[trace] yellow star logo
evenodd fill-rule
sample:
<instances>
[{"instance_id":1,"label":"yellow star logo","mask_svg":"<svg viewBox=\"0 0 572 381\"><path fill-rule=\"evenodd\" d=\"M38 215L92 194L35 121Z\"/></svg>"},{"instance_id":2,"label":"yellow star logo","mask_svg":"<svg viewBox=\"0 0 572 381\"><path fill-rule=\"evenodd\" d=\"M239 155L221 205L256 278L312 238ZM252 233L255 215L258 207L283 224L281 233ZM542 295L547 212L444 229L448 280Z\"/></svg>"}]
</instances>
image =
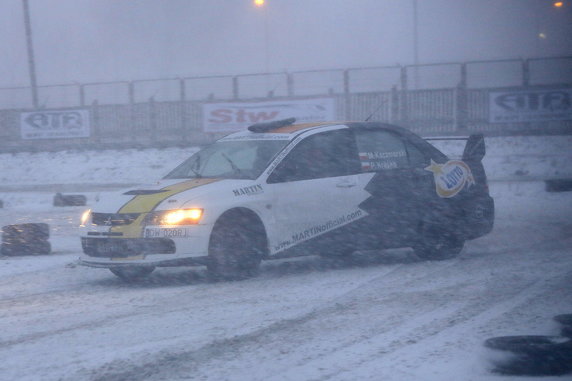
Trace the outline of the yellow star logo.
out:
<instances>
[{"instance_id":1,"label":"yellow star logo","mask_svg":"<svg viewBox=\"0 0 572 381\"><path fill-rule=\"evenodd\" d=\"M444 166L436 163L431 159L431 163L428 167L424 168L426 170L434 173L436 176L441 175L442 175L443 172L442 167Z\"/></svg>"}]
</instances>

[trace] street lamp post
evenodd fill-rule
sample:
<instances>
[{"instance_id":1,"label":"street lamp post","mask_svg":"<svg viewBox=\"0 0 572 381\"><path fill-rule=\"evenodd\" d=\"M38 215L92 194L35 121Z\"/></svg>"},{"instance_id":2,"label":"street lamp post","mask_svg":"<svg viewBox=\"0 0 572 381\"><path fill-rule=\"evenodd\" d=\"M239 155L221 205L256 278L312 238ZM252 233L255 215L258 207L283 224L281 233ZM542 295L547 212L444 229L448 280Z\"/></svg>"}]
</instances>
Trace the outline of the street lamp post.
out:
<instances>
[{"instance_id":1,"label":"street lamp post","mask_svg":"<svg viewBox=\"0 0 572 381\"><path fill-rule=\"evenodd\" d=\"M32 96L33 107L37 109L39 107L37 87L36 73L32 39L32 35L30 19L29 7L28 0L22 0L23 2L24 18L26 37L28 57L28 62L31 88Z\"/></svg>"},{"instance_id":2,"label":"street lamp post","mask_svg":"<svg viewBox=\"0 0 572 381\"><path fill-rule=\"evenodd\" d=\"M254 5L259 8L262 8L263 15L264 21L264 42L265 62L265 72L268 73L269 71L269 51L268 20L268 12L265 0L253 0Z\"/></svg>"},{"instance_id":3,"label":"street lamp post","mask_svg":"<svg viewBox=\"0 0 572 381\"><path fill-rule=\"evenodd\" d=\"M413 0L413 37L414 59L414 85L416 90L419 84L418 65L419 65L418 42L418 4L417 0Z\"/></svg>"}]
</instances>

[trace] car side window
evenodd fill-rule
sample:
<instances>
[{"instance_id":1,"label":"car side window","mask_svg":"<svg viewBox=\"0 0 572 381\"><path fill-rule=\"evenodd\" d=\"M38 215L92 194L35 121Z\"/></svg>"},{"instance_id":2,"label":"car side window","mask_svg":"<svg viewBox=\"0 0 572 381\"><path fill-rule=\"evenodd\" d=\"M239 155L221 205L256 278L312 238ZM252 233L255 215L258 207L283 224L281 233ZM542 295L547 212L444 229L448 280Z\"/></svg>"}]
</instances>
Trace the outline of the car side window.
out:
<instances>
[{"instance_id":1,"label":"car side window","mask_svg":"<svg viewBox=\"0 0 572 381\"><path fill-rule=\"evenodd\" d=\"M406 142L407 154L408 154L409 162L410 167L415 168L426 168L429 164L429 158L418 148L410 142Z\"/></svg>"},{"instance_id":2,"label":"car side window","mask_svg":"<svg viewBox=\"0 0 572 381\"><path fill-rule=\"evenodd\" d=\"M403 141L399 136L391 132L382 130L366 130L356 132L356 140L362 172L375 172L379 171L403 168L409 167L407 151Z\"/></svg>"},{"instance_id":3,"label":"car side window","mask_svg":"<svg viewBox=\"0 0 572 381\"><path fill-rule=\"evenodd\" d=\"M274 183L285 182L341 176L357 173L359 172L359 162L357 158L357 152L355 148L355 142L352 133L348 130L336 130L310 136L298 144L277 167L268 179L268 183Z\"/></svg>"}]
</instances>

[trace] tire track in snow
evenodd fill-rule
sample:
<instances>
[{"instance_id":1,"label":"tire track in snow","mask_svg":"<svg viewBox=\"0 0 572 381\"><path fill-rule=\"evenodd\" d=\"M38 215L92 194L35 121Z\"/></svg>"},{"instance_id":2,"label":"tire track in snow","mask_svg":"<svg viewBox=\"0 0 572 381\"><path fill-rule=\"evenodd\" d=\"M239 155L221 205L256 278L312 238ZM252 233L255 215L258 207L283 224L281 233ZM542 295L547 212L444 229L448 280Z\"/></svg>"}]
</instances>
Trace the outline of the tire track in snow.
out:
<instances>
[{"instance_id":1,"label":"tire track in snow","mask_svg":"<svg viewBox=\"0 0 572 381\"><path fill-rule=\"evenodd\" d=\"M396 368L389 365L399 363L402 371L412 365L419 365L419 361L427 361L431 359L433 353L445 350L447 345L451 346L450 337L463 337L463 332L474 332L484 325L516 310L520 310L532 301L545 295L560 287L561 283L572 277L572 272L563 273L548 284L540 280L521 289L513 298L509 298L486 309L470 317L425 337L421 340L411 340L409 346L402 346L389 353L374 353L365 348L370 354L354 362L350 365L352 369L351 374L345 368L313 379L314 381L333 380L351 380L358 379L365 380L369 379L376 380L381 379L388 380L401 378L388 372L389 367L393 373ZM411 379L419 379L419 375L412 374L405 371ZM421 354L422 358L412 358L411 352ZM412 350L411 346L419 346L424 348ZM428 346L427 339L433 339L432 344ZM473 347L473 353L478 351L480 347ZM441 348L434 343L442 343Z\"/></svg>"},{"instance_id":2,"label":"tire track in snow","mask_svg":"<svg viewBox=\"0 0 572 381\"><path fill-rule=\"evenodd\" d=\"M169 368L177 363L194 363L198 365L211 358L213 354L224 355L234 348L238 349L246 343L255 342L260 338L275 330L281 331L309 320L313 320L317 316L331 310L330 314L345 306L324 302L322 306L300 316L288 319L281 319L259 329L254 330L248 333L214 341L197 349L191 350L178 349L172 350L163 350L156 354L135 360L117 360L96 369L82 371L68 379L83 379L87 377L93 380L137 380L145 378ZM394 265L384 271L377 272L371 278L366 277L365 282L359 284L352 290L364 287L364 285L393 273L404 265ZM143 363L137 366L136 363Z\"/></svg>"},{"instance_id":3,"label":"tire track in snow","mask_svg":"<svg viewBox=\"0 0 572 381\"><path fill-rule=\"evenodd\" d=\"M85 337L89 341L96 339L99 347L105 347L105 337L111 332L118 332L120 338L124 327L129 332L151 326L159 328L157 334L145 334L135 340L126 339L126 348L116 358L137 358L142 353L158 353L172 342L181 342L161 335L161 321L173 321L173 315L186 316L195 316L192 321L206 322L205 332L209 335L189 335L201 342L213 341L212 337L223 338L216 327L225 327L224 334L228 337L227 330L243 331L254 328L248 316L241 312L245 304L267 318L255 321L258 326L276 321L284 316L299 315L315 305L322 304L322 298L334 297L347 290L394 271L400 265L393 265L364 269L350 268L338 274L334 271L302 271L299 278L319 289L332 290L316 294L306 293L307 285L291 283L298 275L257 278L243 282L224 282L204 284L199 287L187 287L179 281L167 283L166 287L154 287L150 285L125 285L116 289L122 284L110 276L110 280L96 280L97 291L86 294L88 304L92 303L99 312L95 319L92 313L79 318L78 324L69 321L85 307L73 310L77 302L81 300L82 292L70 294L74 291L56 293L55 297L35 298L24 304L30 319L39 322L40 332L4 341L7 346L1 347L7 353L26 353L30 350L36 351L52 342L67 342L73 337ZM87 371L80 371L81 363L91 363L93 367L104 363L93 358L70 362L69 356L64 356L61 363L56 365L52 356L47 356L51 358L45 365L41 363L33 364L29 372L62 375L77 372L82 375L71 379L87 379ZM53 310L67 305L73 309L63 308L62 321L70 326L54 329L58 324L43 319L42 315L54 318L54 313L42 311L46 306ZM306 306L296 298L287 297L277 304L276 295L284 292L286 285L292 285L288 290L308 301ZM121 299L131 305L134 297L137 303L146 302L145 308L130 308L126 313L124 308L116 308ZM4 368L0 367L0 373L10 378L22 375L23 370ZM102 308L103 300L110 295L116 297L110 304L112 316ZM235 320L229 320L227 314L221 323L211 311L228 311ZM27 331L26 326L37 328L32 323L18 319L19 328L17 334ZM192 331L182 329L179 334L185 335ZM364 275L359 279L355 277L356 271ZM156 348L147 344L157 342ZM205 320L201 315L212 317ZM65 368L67 373L57 371ZM173 290L172 285L181 286ZM92 320L85 323L85 317ZM220 305L228 305L224 310ZM104 284L111 287L99 287ZM39 307L41 315L37 315Z\"/></svg>"},{"instance_id":4,"label":"tire track in snow","mask_svg":"<svg viewBox=\"0 0 572 381\"><path fill-rule=\"evenodd\" d=\"M259 341L275 332L287 332L309 322L321 319L325 316L335 316L346 310L351 310L355 308L352 302L355 293L362 293L364 289L370 288L371 283L380 282L389 283L385 279L394 276L401 279L398 271L409 266L403 265L398 265L389 270L377 275L373 278L353 289L315 309L310 312L298 317L280 320L260 329L241 335L237 335L227 339L215 341L196 350L187 351L183 350L168 350L154 356L150 359L128 360L123 360L111 363L101 368L91 371L93 381L122 380L137 380L154 376L160 376L163 372L171 373L173 368L178 368L182 363L186 367L191 366L197 368L214 357L225 357L229 355L240 353L241 349L250 345L257 346ZM423 263L430 266L430 272L424 272L424 276L432 277L444 268L455 266L455 261L449 262ZM143 365L134 365L135 362L143 362ZM409 281L415 282L416 278Z\"/></svg>"},{"instance_id":5,"label":"tire track in snow","mask_svg":"<svg viewBox=\"0 0 572 381\"><path fill-rule=\"evenodd\" d=\"M395 292L384 295L385 299L370 298L381 289L417 270L419 266L407 266L404 273L397 271L380 278L376 278L332 301L333 305L318 310L299 318L281 321L249 334L209 344L197 351L166 354L155 360L119 373L105 372L93 380L121 379L130 380L144 376L153 379L169 379L186 378L191 374L208 379L208 374L231 379L240 379L239 374L217 374L216 369L233 369L233 364L239 365L254 361L252 365L262 367L258 372L264 373L265 360L272 362L272 356L289 355L288 364L281 367L277 362L273 362L274 369L268 374L261 375L258 379L295 379L313 369L327 368L337 361L341 363L339 370L331 374L320 371L313 375L318 379L332 377L346 369L344 358L358 358L357 365L377 360L380 355L386 356L447 331L455 327L463 327L471 322L477 316L497 316L500 312L521 304L543 288L538 285L538 279L504 279L513 286L501 295L494 284L488 287L480 301L448 302L444 305L426 306L427 312L405 307L405 314L384 328L374 336L344 338L315 353L306 350L302 356L292 356L308 338L312 337L314 325L327 324L329 318L352 313L356 308L355 297L374 283L378 283L375 288L362 295L362 304L372 302L387 303L391 301L399 304L407 295L403 292ZM463 266L466 262L457 260L444 265L440 263L429 263L435 271L425 272L396 285L400 288L415 286L421 281ZM431 300L431 296L445 291L445 295L466 285L453 284L446 288L419 292L414 289L412 293L417 293L419 298ZM433 314L428 323L426 316L415 317L422 312ZM201 371L204 367L212 373ZM440 295L436 300L444 301ZM284 347L278 351L275 347ZM550 242L544 246L552 246Z\"/></svg>"}]
</instances>

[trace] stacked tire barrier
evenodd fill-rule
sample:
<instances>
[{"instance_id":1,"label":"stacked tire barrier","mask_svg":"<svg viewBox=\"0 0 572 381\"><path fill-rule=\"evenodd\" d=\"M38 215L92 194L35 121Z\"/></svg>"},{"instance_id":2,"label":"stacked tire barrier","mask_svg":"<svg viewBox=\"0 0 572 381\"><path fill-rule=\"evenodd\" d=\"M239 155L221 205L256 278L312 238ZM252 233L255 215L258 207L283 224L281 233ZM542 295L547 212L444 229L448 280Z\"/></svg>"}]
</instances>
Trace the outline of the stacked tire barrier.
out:
<instances>
[{"instance_id":1,"label":"stacked tire barrier","mask_svg":"<svg viewBox=\"0 0 572 381\"><path fill-rule=\"evenodd\" d=\"M2 243L0 247L0 254L7 256L30 255L43 255L50 254L51 250L51 245L49 241L49 225L44 223L25 223L27 224L9 225L2 227Z\"/></svg>"},{"instance_id":2,"label":"stacked tire barrier","mask_svg":"<svg viewBox=\"0 0 572 381\"><path fill-rule=\"evenodd\" d=\"M561 331L561 335L572 339L572 314L562 314L564 315L559 315L554 317L554 320L561 324L562 328Z\"/></svg>"},{"instance_id":3,"label":"stacked tire barrier","mask_svg":"<svg viewBox=\"0 0 572 381\"><path fill-rule=\"evenodd\" d=\"M553 179L551 180L545 180L545 188L547 192L561 192L572 191L572 179Z\"/></svg>"},{"instance_id":4,"label":"stacked tire barrier","mask_svg":"<svg viewBox=\"0 0 572 381\"><path fill-rule=\"evenodd\" d=\"M86 196L82 195L65 195L60 193L56 193L53 200L53 205L58 207L73 206L85 206L87 202Z\"/></svg>"},{"instance_id":5,"label":"stacked tire barrier","mask_svg":"<svg viewBox=\"0 0 572 381\"><path fill-rule=\"evenodd\" d=\"M572 372L572 314L557 315L554 319L562 325L561 336L504 336L487 339L484 344L487 348L503 352L509 355L493 360L493 372L510 375L546 376L567 374Z\"/></svg>"}]
</instances>

